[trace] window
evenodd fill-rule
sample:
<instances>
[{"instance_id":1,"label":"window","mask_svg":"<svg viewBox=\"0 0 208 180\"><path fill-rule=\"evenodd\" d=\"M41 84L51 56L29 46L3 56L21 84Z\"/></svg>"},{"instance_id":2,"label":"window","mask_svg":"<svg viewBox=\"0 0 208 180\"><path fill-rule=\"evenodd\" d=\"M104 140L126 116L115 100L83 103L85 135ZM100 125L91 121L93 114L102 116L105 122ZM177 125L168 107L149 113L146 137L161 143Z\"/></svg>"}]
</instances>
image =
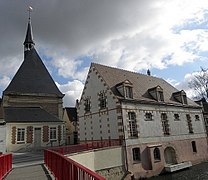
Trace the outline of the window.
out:
<instances>
[{"instance_id":1,"label":"window","mask_svg":"<svg viewBox=\"0 0 208 180\"><path fill-rule=\"evenodd\" d=\"M140 148L133 148L132 151L133 157L133 161L141 161L140 150Z\"/></svg>"},{"instance_id":2,"label":"window","mask_svg":"<svg viewBox=\"0 0 208 180\"><path fill-rule=\"evenodd\" d=\"M185 94L182 96L183 100L183 104L187 104L187 98Z\"/></svg>"},{"instance_id":3,"label":"window","mask_svg":"<svg viewBox=\"0 0 208 180\"><path fill-rule=\"evenodd\" d=\"M99 106L100 104L100 109L105 109L106 107L107 102L107 98L105 94L103 93L105 92L101 92L99 95L99 99L100 103Z\"/></svg>"},{"instance_id":4,"label":"window","mask_svg":"<svg viewBox=\"0 0 208 180\"><path fill-rule=\"evenodd\" d=\"M192 148L193 152L197 153L195 152L197 152L196 143L195 141L190 142L192 143Z\"/></svg>"},{"instance_id":5,"label":"window","mask_svg":"<svg viewBox=\"0 0 208 180\"><path fill-rule=\"evenodd\" d=\"M164 101L164 97L163 90L160 86L158 86L148 89L148 92L151 97L156 100L162 102Z\"/></svg>"},{"instance_id":6,"label":"window","mask_svg":"<svg viewBox=\"0 0 208 180\"><path fill-rule=\"evenodd\" d=\"M136 123L136 116L135 112L128 112L129 124L129 136L132 137L138 137L138 135Z\"/></svg>"},{"instance_id":7,"label":"window","mask_svg":"<svg viewBox=\"0 0 208 180\"><path fill-rule=\"evenodd\" d=\"M163 91L158 91L158 100L160 101L164 101L164 98Z\"/></svg>"},{"instance_id":8,"label":"window","mask_svg":"<svg viewBox=\"0 0 208 180\"><path fill-rule=\"evenodd\" d=\"M133 96L132 87L128 86L125 86L125 97L128 98L133 98Z\"/></svg>"},{"instance_id":9,"label":"window","mask_svg":"<svg viewBox=\"0 0 208 180\"><path fill-rule=\"evenodd\" d=\"M162 113L161 116L162 125L163 129L164 135L170 135L169 122L168 124L167 114L166 113Z\"/></svg>"},{"instance_id":10,"label":"window","mask_svg":"<svg viewBox=\"0 0 208 180\"><path fill-rule=\"evenodd\" d=\"M152 121L153 120L152 115L152 113L147 113L149 112L145 113L145 120L148 121Z\"/></svg>"},{"instance_id":11,"label":"window","mask_svg":"<svg viewBox=\"0 0 208 180\"><path fill-rule=\"evenodd\" d=\"M25 128L18 128L17 131L17 142L24 142L25 140Z\"/></svg>"},{"instance_id":12,"label":"window","mask_svg":"<svg viewBox=\"0 0 208 180\"><path fill-rule=\"evenodd\" d=\"M189 114L186 114L187 122L189 133L194 133L193 130L191 118Z\"/></svg>"},{"instance_id":13,"label":"window","mask_svg":"<svg viewBox=\"0 0 208 180\"><path fill-rule=\"evenodd\" d=\"M173 98L174 96L175 100L183 104L189 104L187 102L187 98L186 93L182 90L174 93L173 94Z\"/></svg>"},{"instance_id":14,"label":"window","mask_svg":"<svg viewBox=\"0 0 208 180\"><path fill-rule=\"evenodd\" d=\"M57 132L56 127L50 127L50 140L56 140L57 138Z\"/></svg>"},{"instance_id":15,"label":"window","mask_svg":"<svg viewBox=\"0 0 208 180\"><path fill-rule=\"evenodd\" d=\"M154 156L154 160L161 160L160 153L160 152L159 148L156 147L153 152Z\"/></svg>"},{"instance_id":16,"label":"window","mask_svg":"<svg viewBox=\"0 0 208 180\"><path fill-rule=\"evenodd\" d=\"M179 121L180 119L179 114L174 114L174 119L175 121Z\"/></svg>"},{"instance_id":17,"label":"window","mask_svg":"<svg viewBox=\"0 0 208 180\"><path fill-rule=\"evenodd\" d=\"M85 98L85 105L84 103L85 107L85 112L90 112L91 105L90 100L88 97L86 100Z\"/></svg>"},{"instance_id":18,"label":"window","mask_svg":"<svg viewBox=\"0 0 208 180\"><path fill-rule=\"evenodd\" d=\"M199 115L195 115L195 121L200 121Z\"/></svg>"}]
</instances>

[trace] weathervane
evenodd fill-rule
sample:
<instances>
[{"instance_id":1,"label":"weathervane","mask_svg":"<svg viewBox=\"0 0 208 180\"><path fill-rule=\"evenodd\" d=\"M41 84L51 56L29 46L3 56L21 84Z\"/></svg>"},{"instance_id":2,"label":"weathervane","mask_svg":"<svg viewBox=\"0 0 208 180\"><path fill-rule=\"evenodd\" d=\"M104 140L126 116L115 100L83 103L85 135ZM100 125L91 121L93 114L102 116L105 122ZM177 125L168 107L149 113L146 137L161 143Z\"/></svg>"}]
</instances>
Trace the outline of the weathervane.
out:
<instances>
[{"instance_id":1,"label":"weathervane","mask_svg":"<svg viewBox=\"0 0 208 180\"><path fill-rule=\"evenodd\" d=\"M31 18L31 13L33 9L30 5L28 8L29 16L29 21Z\"/></svg>"}]
</instances>

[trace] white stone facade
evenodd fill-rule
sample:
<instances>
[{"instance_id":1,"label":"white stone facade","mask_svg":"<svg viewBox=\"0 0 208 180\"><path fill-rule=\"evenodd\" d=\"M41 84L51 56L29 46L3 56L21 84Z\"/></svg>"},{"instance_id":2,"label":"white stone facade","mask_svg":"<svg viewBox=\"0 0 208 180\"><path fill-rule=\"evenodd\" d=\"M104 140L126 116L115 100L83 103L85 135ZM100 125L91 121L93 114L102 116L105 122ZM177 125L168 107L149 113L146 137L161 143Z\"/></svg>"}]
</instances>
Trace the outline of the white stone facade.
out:
<instances>
[{"instance_id":1,"label":"white stone facade","mask_svg":"<svg viewBox=\"0 0 208 180\"><path fill-rule=\"evenodd\" d=\"M163 80L156 78L143 75L141 77L135 73L125 71L111 68L100 65L93 64L90 69L88 75L82 95L79 104L78 111L79 139L81 143L88 141L112 139L118 139L123 140L123 144L124 156L123 160L127 171L132 174L134 178L147 177L158 174L162 172L166 164L175 164L187 161L191 161L194 164L208 159L207 150L207 139L202 111L202 108L186 97L185 91L179 91ZM123 96L126 91L121 89L125 87L125 83L133 88L132 97L127 99ZM146 81L153 84L148 88L148 84L143 83L147 88L141 87L142 91L137 87L139 83L138 79L142 80L143 76ZM100 108L100 99L99 95L103 93L106 95L106 108ZM118 80L119 76L123 76L122 81L115 82L114 70ZM161 92L165 94L161 99L157 99ZM104 75L109 72L112 74ZM106 77L114 80L105 79ZM135 95L137 99L133 99Z\"/></svg>"}]
</instances>

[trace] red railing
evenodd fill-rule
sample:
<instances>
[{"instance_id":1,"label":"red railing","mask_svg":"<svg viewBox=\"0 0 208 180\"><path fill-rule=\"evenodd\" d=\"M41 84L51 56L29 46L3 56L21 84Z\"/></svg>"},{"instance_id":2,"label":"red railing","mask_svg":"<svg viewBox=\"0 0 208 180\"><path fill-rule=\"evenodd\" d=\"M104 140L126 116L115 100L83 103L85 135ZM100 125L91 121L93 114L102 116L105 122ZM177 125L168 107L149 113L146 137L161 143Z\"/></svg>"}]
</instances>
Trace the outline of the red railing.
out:
<instances>
[{"instance_id":1,"label":"red railing","mask_svg":"<svg viewBox=\"0 0 208 180\"><path fill-rule=\"evenodd\" d=\"M76 162L71 159L70 159L59 153L48 149L49 150L44 150L44 160L45 164L52 173L54 176L56 180L106 180L105 178L99 175L83 166Z\"/></svg>"},{"instance_id":2,"label":"red railing","mask_svg":"<svg viewBox=\"0 0 208 180\"><path fill-rule=\"evenodd\" d=\"M7 174L9 172L12 170L12 154L2 154L4 155L0 155L0 180L2 180Z\"/></svg>"},{"instance_id":3,"label":"red railing","mask_svg":"<svg viewBox=\"0 0 208 180\"><path fill-rule=\"evenodd\" d=\"M82 144L66 146L59 147L55 148L51 148L51 150L55 151L63 155L67 154L76 153L74 152L79 152L87 150L97 149L107 147L116 146L120 146L121 144L121 140L117 139L110 139L112 140L108 140L96 141L97 140L87 142Z\"/></svg>"}]
</instances>

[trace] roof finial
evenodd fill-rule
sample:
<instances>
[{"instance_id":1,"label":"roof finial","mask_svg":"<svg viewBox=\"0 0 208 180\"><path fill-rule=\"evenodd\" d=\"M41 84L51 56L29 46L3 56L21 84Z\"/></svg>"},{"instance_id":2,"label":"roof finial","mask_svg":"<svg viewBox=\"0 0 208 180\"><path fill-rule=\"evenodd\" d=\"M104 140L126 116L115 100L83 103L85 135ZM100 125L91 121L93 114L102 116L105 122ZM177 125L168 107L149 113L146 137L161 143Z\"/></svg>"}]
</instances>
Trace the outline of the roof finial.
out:
<instances>
[{"instance_id":1,"label":"roof finial","mask_svg":"<svg viewBox=\"0 0 208 180\"><path fill-rule=\"evenodd\" d=\"M29 16L29 22L31 19L31 13L33 9L30 5L28 8Z\"/></svg>"},{"instance_id":2,"label":"roof finial","mask_svg":"<svg viewBox=\"0 0 208 180\"><path fill-rule=\"evenodd\" d=\"M151 74L150 70L148 68L147 73L147 75L150 76Z\"/></svg>"},{"instance_id":3,"label":"roof finial","mask_svg":"<svg viewBox=\"0 0 208 180\"><path fill-rule=\"evenodd\" d=\"M23 44L24 44L24 51L26 51L31 50L34 46L35 44L33 40L32 30L31 19L31 13L33 9L30 5L28 8L29 15L29 19L27 29L25 40Z\"/></svg>"}]
</instances>

